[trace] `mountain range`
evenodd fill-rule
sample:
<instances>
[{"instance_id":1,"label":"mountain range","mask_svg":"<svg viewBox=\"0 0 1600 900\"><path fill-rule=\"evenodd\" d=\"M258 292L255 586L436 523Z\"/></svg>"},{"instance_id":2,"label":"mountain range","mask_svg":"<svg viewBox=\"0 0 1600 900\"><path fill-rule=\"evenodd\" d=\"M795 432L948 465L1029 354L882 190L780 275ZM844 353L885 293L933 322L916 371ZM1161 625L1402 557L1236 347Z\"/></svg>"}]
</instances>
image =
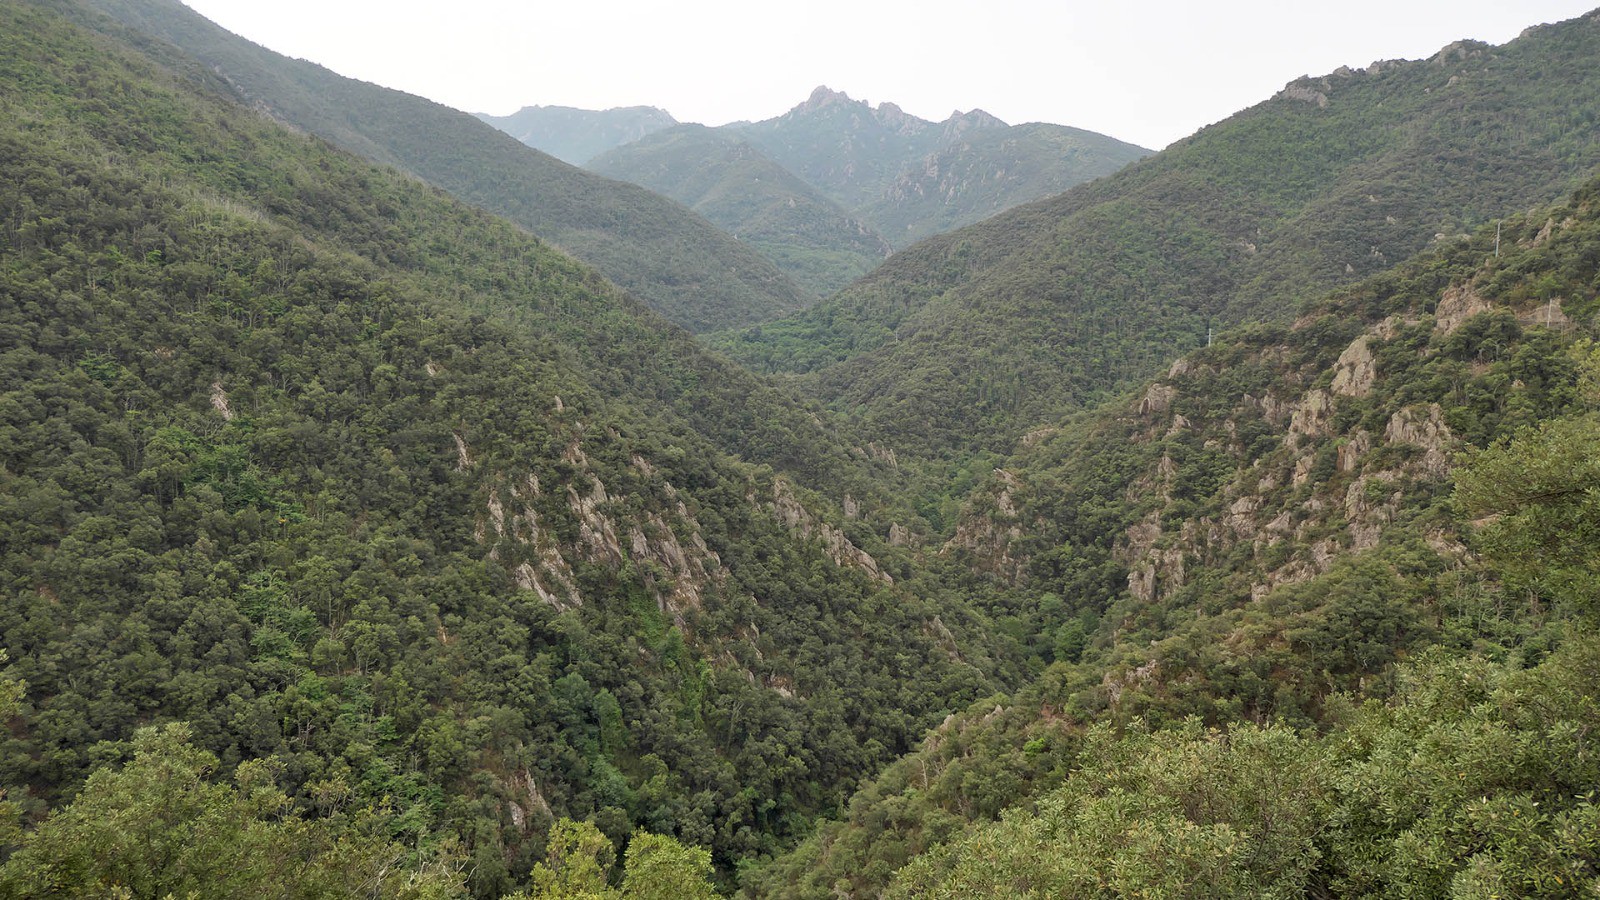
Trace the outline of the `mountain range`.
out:
<instances>
[{"instance_id":1,"label":"mountain range","mask_svg":"<svg viewBox=\"0 0 1600 900\"><path fill-rule=\"evenodd\" d=\"M765 150L774 160L866 220L897 248L959 225L970 224L1002 210L1105 175L1151 153L1147 150L1085 130L1040 123L1012 126L981 110L957 111L941 123L920 119L887 102L875 107L823 86L816 89L807 100L775 119L727 126Z\"/></svg>"},{"instance_id":2,"label":"mountain range","mask_svg":"<svg viewBox=\"0 0 1600 900\"><path fill-rule=\"evenodd\" d=\"M556 161L466 115L269 53L164 0L30 0L0 5L0 710L0 893L7 896L566 897L1573 896L1600 889L1600 759L1587 737L1600 725L1600 596L1600 140L1595 132L1600 13L1531 31L1504 46L1458 43L1431 57L1295 80L1277 96L1113 174L911 246L813 307L788 275L789 300L758 303L726 272L757 244L825 256L798 223L838 236L863 198L900 179L888 159L805 124L850 122L892 144L1011 133L973 112L937 126L824 91L781 120L729 130L668 126L634 143L717 162L680 181L707 213ZM564 239L604 223L593 261ZM747 222L739 239L710 225L710 212Z\"/></svg>"},{"instance_id":3,"label":"mountain range","mask_svg":"<svg viewBox=\"0 0 1600 900\"><path fill-rule=\"evenodd\" d=\"M777 118L710 128L694 125L658 127L659 119L628 108L588 112L530 107L517 119L485 119L532 146L556 152L567 139L598 147L600 134L615 145L588 157L583 164L593 171L640 185L681 202L761 252L813 296L825 297L876 267L890 251L1110 173L1151 152L1080 128L1035 123L1013 127L978 109L935 123L907 114L890 102L875 106L821 86L807 100ZM643 134L628 139L617 122Z\"/></svg>"}]
</instances>

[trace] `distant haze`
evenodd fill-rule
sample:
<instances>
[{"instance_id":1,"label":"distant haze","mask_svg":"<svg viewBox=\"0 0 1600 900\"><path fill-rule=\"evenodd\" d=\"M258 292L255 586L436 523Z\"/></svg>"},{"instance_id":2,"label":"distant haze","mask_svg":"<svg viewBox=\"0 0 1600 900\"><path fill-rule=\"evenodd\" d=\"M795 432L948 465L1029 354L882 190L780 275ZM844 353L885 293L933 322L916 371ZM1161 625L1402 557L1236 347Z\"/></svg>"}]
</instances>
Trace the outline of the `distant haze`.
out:
<instances>
[{"instance_id":1,"label":"distant haze","mask_svg":"<svg viewBox=\"0 0 1600 900\"><path fill-rule=\"evenodd\" d=\"M1090 129L1156 149L1269 96L1293 78L1387 58L1417 58L1461 37L1503 44L1529 25L1572 18L1588 11L1596 0L1350 0L1339 4L1285 4L1276 0L1162 0L1123 4L1074 0L995 0L961 3L944 0L811 0L805 3L757 4L727 0L548 2L400 0L187 0L190 6L231 30L281 52L320 63L346 75L415 93L463 110L504 115L526 105L563 105L594 109L635 105L661 106L682 121L714 124L776 116L823 84L875 103L892 100L915 115L940 121L955 109L981 108L1009 122L1047 121Z\"/></svg>"}]
</instances>

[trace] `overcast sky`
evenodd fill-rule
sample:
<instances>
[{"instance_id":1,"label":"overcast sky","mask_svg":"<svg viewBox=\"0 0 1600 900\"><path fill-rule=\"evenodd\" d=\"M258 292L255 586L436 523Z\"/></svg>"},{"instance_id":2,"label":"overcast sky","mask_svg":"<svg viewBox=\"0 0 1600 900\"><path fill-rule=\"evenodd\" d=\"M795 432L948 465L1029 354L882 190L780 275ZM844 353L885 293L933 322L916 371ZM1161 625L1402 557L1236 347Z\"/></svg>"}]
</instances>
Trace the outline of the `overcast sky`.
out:
<instances>
[{"instance_id":1,"label":"overcast sky","mask_svg":"<svg viewBox=\"0 0 1600 900\"><path fill-rule=\"evenodd\" d=\"M219 24L278 51L318 62L346 75L422 95L462 110L503 114L534 104L599 108L643 104L663 107L680 120L715 124L780 115L822 84L872 102L894 101L913 114L940 121L955 109L981 108L1009 122L1045 121L1084 127L1156 149L1271 95L1292 78L1385 58L1418 58L1462 37L1504 43L1532 24L1575 18L1600 0L1344 0L1337 4L1307 4L1270 0L1054 0L809 0L779 4L737 0L575 0L563 3L491 0L184 0Z\"/></svg>"}]
</instances>

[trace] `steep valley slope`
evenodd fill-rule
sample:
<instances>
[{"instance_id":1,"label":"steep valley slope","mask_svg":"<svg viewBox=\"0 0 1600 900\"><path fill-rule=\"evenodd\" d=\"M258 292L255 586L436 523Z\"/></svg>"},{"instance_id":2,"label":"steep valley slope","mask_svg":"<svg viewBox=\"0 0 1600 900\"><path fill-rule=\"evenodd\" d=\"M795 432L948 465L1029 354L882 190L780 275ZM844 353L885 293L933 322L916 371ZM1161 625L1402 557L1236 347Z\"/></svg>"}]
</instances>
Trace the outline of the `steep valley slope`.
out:
<instances>
[{"instance_id":1,"label":"steep valley slope","mask_svg":"<svg viewBox=\"0 0 1600 900\"><path fill-rule=\"evenodd\" d=\"M1591 182L1566 205L1512 218L1302 309L1292 323L1228 332L1123 399L1028 435L971 500L943 553L1015 591L989 614L1000 629L1032 637L1054 662L1032 686L952 717L852 801L850 813L745 882L748 895L777 897L878 896L901 867L929 852L899 896L1016 896L1042 873L1020 859L1121 859L1133 832L1080 833L1081 848L1042 849L1056 838L1030 831L1035 800L1072 793L1074 772L1102 764L1113 735L1179 726L1189 719L1212 727L1272 723L1315 731L1340 727L1354 702L1398 696L1408 659L1456 660L1477 653L1529 662L1593 627L1593 582L1564 577L1547 532L1517 543L1531 511L1570 493L1581 511L1558 528L1584 570L1595 562L1595 417L1600 361L1592 342L1600 325L1600 182ZM1234 807L1205 809L1192 779L1168 784L1162 797L1189 796L1186 829L1247 814ZM1537 447L1545 435L1582 435L1513 470L1499 447L1512 436ZM1455 876L1473 851L1447 841L1439 857L1410 863ZM1526 783L1489 774L1481 789L1487 797ZM1055 806L1041 827L1067 828ZM1339 827L1332 812L1311 830ZM1471 498L1497 494L1500 507Z\"/></svg>"},{"instance_id":2,"label":"steep valley slope","mask_svg":"<svg viewBox=\"0 0 1600 900\"><path fill-rule=\"evenodd\" d=\"M781 847L948 712L1020 677L1024 669L954 590L910 568L910 552L888 540L902 475L792 398L718 358L598 275L517 229L394 170L376 167L240 106L213 70L109 25L92 33L46 3L0 5L0 378L0 569L5 572L0 641L10 655L7 675L27 683L20 715L0 743L0 778L31 817L74 796L88 773L145 725L181 720L227 772L247 760L270 760L290 801L313 809L324 787L382 807L381 830L417 851L465 853L475 894L497 897L527 877L555 817L592 818L619 844L643 827L711 848L720 866Z\"/></svg>"}]
</instances>

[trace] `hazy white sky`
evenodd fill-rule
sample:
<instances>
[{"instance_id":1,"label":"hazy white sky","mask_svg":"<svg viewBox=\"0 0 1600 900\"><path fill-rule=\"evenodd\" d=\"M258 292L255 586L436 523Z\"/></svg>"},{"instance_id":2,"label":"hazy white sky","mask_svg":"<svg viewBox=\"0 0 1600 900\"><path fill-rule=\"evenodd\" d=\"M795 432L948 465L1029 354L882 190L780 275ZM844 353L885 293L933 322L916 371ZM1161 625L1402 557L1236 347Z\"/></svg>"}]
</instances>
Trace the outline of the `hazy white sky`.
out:
<instances>
[{"instance_id":1,"label":"hazy white sky","mask_svg":"<svg viewBox=\"0 0 1600 900\"><path fill-rule=\"evenodd\" d=\"M1600 0L1347 0L1335 5L1265 0L962 0L814 0L778 4L747 0L573 0L569 2L482 0L184 0L219 24L278 51L318 62L346 75L422 95L460 109L501 114L532 104L602 108L627 105L659 105L681 120L714 124L775 116L804 99L820 83L876 104L891 99L913 114L939 121L956 109L982 108L1009 122L1044 121L1080 126L1156 149L1269 96L1292 78L1385 58L1417 58L1461 37L1503 43L1533 24L1581 16Z\"/></svg>"}]
</instances>

